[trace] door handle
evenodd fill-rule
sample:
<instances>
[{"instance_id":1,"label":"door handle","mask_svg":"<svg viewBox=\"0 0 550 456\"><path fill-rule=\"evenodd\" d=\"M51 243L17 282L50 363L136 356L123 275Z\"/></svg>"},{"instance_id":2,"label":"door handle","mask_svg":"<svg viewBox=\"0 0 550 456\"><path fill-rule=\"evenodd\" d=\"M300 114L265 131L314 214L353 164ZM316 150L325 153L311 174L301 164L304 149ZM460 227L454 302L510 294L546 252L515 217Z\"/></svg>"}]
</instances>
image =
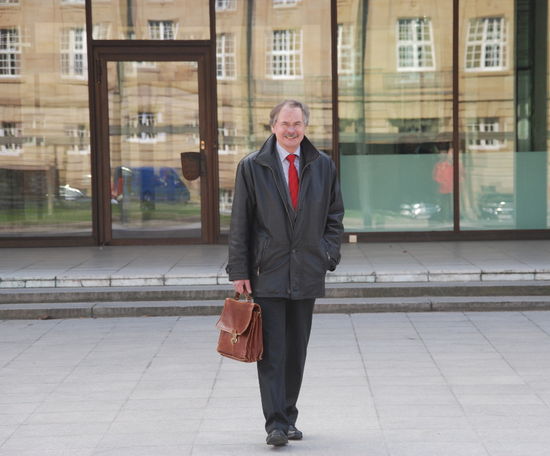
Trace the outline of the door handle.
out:
<instances>
[{"instance_id":1,"label":"door handle","mask_svg":"<svg viewBox=\"0 0 550 456\"><path fill-rule=\"evenodd\" d=\"M180 154L181 158L182 173L184 177L188 180L194 180L205 174L205 160L202 152L184 152Z\"/></svg>"}]
</instances>

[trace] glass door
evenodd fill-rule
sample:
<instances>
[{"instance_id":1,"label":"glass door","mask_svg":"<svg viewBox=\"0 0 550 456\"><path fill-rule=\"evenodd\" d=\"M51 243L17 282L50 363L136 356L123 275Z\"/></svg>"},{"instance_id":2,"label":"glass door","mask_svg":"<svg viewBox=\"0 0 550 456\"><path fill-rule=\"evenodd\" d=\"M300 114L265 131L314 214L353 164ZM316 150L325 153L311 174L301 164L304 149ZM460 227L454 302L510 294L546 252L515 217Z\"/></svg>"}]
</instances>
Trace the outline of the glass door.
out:
<instances>
[{"instance_id":1,"label":"glass door","mask_svg":"<svg viewBox=\"0 0 550 456\"><path fill-rule=\"evenodd\" d=\"M102 224L104 243L133 243L137 240L144 240L208 242L212 227L205 209L209 204L207 178L207 137L212 134L206 129L204 98L201 94L205 87L203 61L200 57L192 56L187 60L173 60L169 57L151 55L149 60L105 57L100 63L101 71L106 73L101 78L100 111L104 115L101 141L108 153L99 158L102 170L103 220Z\"/></svg>"}]
</instances>

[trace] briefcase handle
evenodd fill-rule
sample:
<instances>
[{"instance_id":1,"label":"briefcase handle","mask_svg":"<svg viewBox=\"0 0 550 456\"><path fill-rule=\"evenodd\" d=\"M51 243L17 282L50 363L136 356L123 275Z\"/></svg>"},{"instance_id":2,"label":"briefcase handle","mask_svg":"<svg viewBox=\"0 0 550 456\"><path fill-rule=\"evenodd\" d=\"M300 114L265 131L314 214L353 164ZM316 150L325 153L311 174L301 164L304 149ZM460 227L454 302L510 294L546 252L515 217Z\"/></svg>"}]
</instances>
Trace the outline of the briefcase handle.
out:
<instances>
[{"instance_id":1,"label":"briefcase handle","mask_svg":"<svg viewBox=\"0 0 550 456\"><path fill-rule=\"evenodd\" d=\"M247 302L252 302L252 297L249 293L245 292L244 294L243 292L244 298L245 296ZM234 300L240 300L241 293L235 292Z\"/></svg>"}]
</instances>

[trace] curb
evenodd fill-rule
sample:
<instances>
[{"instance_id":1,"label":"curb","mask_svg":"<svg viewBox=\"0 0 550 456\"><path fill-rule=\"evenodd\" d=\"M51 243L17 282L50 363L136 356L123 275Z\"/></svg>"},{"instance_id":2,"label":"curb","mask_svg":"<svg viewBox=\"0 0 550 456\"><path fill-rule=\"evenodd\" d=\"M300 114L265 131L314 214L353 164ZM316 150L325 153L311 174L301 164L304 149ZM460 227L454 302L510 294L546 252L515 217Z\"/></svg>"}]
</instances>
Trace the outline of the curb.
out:
<instances>
[{"instance_id":1,"label":"curb","mask_svg":"<svg viewBox=\"0 0 550 456\"><path fill-rule=\"evenodd\" d=\"M223 300L234 292L230 285L197 286L115 287L81 288L66 288L4 289L0 290L0 305L30 303L118 302L127 301L168 301ZM326 289L326 298L356 298L415 297L430 296L434 297L457 296L550 296L550 281L525 281L507 282L469 282L435 283L357 283L327 284Z\"/></svg>"},{"instance_id":2,"label":"curb","mask_svg":"<svg viewBox=\"0 0 550 456\"><path fill-rule=\"evenodd\" d=\"M49 288L53 289L76 288L132 287L155 286L167 287L197 285L204 286L214 285L225 286L230 285L227 274L220 272L216 266L216 270L205 274L185 274L181 275L170 273L154 275L147 274L137 275L125 274L103 275L87 275L75 273L56 275L35 275L22 272L17 274L7 274L0 278L0 290L19 289ZM410 270L392 271L357 270L340 266L337 272L328 272L325 283L335 285L349 283L388 284L397 284L410 282L439 285L449 282L488 282L535 281L539 282L550 281L550 270L546 268L535 269L533 268L501 270L485 270L474 268L458 271L437 269L431 270L424 268Z\"/></svg>"},{"instance_id":3,"label":"curb","mask_svg":"<svg viewBox=\"0 0 550 456\"><path fill-rule=\"evenodd\" d=\"M509 311L550 310L550 296L495 296L491 297L481 296L468 296L464 297L402 297L398 299L392 298L322 298L317 300L314 313L371 313L394 312L453 312L476 311ZM8 304L0 305L0 319L56 319L89 318L143 317L172 316L193 316L220 315L224 301L218 300L198 301L119 302L63 303Z\"/></svg>"}]
</instances>

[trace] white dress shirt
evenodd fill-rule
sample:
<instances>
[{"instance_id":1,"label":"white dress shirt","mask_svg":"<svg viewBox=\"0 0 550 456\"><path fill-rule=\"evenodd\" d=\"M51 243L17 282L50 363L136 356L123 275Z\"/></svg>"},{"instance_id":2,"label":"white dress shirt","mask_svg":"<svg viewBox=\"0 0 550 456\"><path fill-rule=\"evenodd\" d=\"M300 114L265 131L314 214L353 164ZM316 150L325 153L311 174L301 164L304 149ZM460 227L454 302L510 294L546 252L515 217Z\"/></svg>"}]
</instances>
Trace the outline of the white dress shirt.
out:
<instances>
[{"instance_id":1,"label":"white dress shirt","mask_svg":"<svg viewBox=\"0 0 550 456\"><path fill-rule=\"evenodd\" d=\"M289 171L290 163L286 158L287 156L292 154L286 151L277 141L276 146L280 161L282 166L283 172L287 185L289 184L288 179L288 175ZM294 163L296 169L299 177L300 173L300 156L301 148L299 145L297 149L294 153L297 157Z\"/></svg>"}]
</instances>

